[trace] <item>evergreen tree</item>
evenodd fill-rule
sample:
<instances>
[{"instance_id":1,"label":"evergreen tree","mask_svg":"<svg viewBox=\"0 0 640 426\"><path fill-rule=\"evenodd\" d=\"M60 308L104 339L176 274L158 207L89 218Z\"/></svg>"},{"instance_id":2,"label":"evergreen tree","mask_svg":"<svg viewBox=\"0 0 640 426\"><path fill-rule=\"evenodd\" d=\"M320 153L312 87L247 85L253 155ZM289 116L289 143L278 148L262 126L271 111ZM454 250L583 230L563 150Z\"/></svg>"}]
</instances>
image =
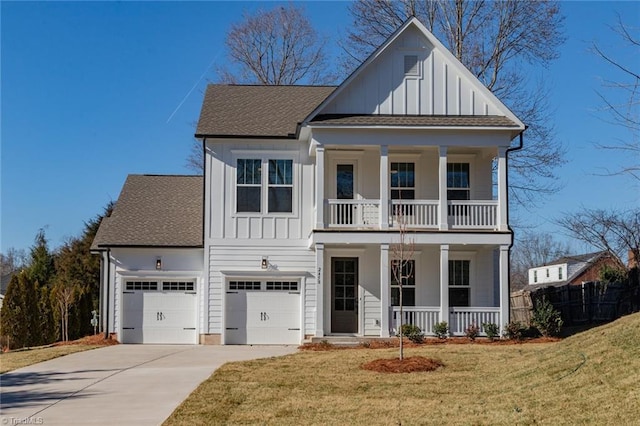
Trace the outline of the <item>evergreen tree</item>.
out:
<instances>
[{"instance_id":1,"label":"evergreen tree","mask_svg":"<svg viewBox=\"0 0 640 426\"><path fill-rule=\"evenodd\" d=\"M18 348L28 346L35 346L40 344L40 335L38 325L38 302L36 287L34 282L27 273L23 271L13 276L8 286L3 304L3 308L0 314L0 332L3 336L7 336L10 348Z\"/></svg>"}]
</instances>

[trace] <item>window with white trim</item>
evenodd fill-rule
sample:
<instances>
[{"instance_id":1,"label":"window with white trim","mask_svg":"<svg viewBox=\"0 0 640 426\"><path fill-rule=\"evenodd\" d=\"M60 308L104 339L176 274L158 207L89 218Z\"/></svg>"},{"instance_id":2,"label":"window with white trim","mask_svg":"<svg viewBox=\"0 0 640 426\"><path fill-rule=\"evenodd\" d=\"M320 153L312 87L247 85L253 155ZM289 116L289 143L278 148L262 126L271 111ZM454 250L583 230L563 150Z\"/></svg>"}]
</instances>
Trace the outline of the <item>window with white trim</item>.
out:
<instances>
[{"instance_id":1,"label":"window with white trim","mask_svg":"<svg viewBox=\"0 0 640 426\"><path fill-rule=\"evenodd\" d=\"M293 205L292 201L293 189L293 161L285 159L269 159L269 165L268 188L268 211L282 213L282 212L291 213Z\"/></svg>"},{"instance_id":2,"label":"window with white trim","mask_svg":"<svg viewBox=\"0 0 640 426\"><path fill-rule=\"evenodd\" d=\"M194 281L162 281L162 291L194 291Z\"/></svg>"},{"instance_id":3,"label":"window with white trim","mask_svg":"<svg viewBox=\"0 0 640 426\"><path fill-rule=\"evenodd\" d=\"M449 306L454 307L466 307L470 306L470 260L449 260L448 266L449 270Z\"/></svg>"},{"instance_id":4,"label":"window with white trim","mask_svg":"<svg viewBox=\"0 0 640 426\"><path fill-rule=\"evenodd\" d=\"M236 188L236 212L261 212L261 190L262 186L261 171L261 159L237 159L237 165Z\"/></svg>"},{"instance_id":5,"label":"window with white trim","mask_svg":"<svg viewBox=\"0 0 640 426\"><path fill-rule=\"evenodd\" d=\"M394 272L394 268L400 268L400 261L396 259L391 262L390 274L391 272L391 302L392 306L399 306L400 302L400 288L397 276L402 276L402 302L403 306L415 306L415 260L407 260L403 262L401 271Z\"/></svg>"},{"instance_id":6,"label":"window with white trim","mask_svg":"<svg viewBox=\"0 0 640 426\"><path fill-rule=\"evenodd\" d=\"M560 267L558 269L558 275L560 280L564 279L563 278L563 269L564 268Z\"/></svg>"},{"instance_id":7,"label":"window with white trim","mask_svg":"<svg viewBox=\"0 0 640 426\"><path fill-rule=\"evenodd\" d=\"M293 186L294 164L292 159L238 158L236 162L236 213L293 213ZM261 173L264 169L267 173Z\"/></svg>"},{"instance_id":8,"label":"window with white trim","mask_svg":"<svg viewBox=\"0 0 640 426\"><path fill-rule=\"evenodd\" d=\"M230 281L229 284L229 290L261 290L261 282L259 281Z\"/></svg>"},{"instance_id":9,"label":"window with white trim","mask_svg":"<svg viewBox=\"0 0 640 426\"><path fill-rule=\"evenodd\" d=\"M420 75L419 69L418 56L416 55L404 55L404 71L405 75L412 76L416 76Z\"/></svg>"},{"instance_id":10,"label":"window with white trim","mask_svg":"<svg viewBox=\"0 0 640 426\"><path fill-rule=\"evenodd\" d=\"M393 200L415 200L415 164L410 162L392 162L390 165L390 176L391 198ZM409 216L413 215L413 205L405 205L402 207L396 203L393 208L393 214L397 216Z\"/></svg>"},{"instance_id":11,"label":"window with white trim","mask_svg":"<svg viewBox=\"0 0 640 426\"><path fill-rule=\"evenodd\" d=\"M269 291L298 291L298 282L294 281L266 281L266 290Z\"/></svg>"},{"instance_id":12,"label":"window with white trim","mask_svg":"<svg viewBox=\"0 0 640 426\"><path fill-rule=\"evenodd\" d=\"M470 200L470 170L469 163L447 163L447 200Z\"/></svg>"}]
</instances>

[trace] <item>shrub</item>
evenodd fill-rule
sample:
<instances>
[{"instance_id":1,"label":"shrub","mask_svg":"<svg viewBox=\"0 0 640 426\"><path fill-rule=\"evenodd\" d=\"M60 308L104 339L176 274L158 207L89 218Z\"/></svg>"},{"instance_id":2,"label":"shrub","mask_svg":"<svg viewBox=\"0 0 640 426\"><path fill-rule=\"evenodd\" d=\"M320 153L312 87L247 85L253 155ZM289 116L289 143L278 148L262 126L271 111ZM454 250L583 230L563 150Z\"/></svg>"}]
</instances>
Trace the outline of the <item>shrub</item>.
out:
<instances>
[{"instance_id":1,"label":"shrub","mask_svg":"<svg viewBox=\"0 0 640 426\"><path fill-rule=\"evenodd\" d=\"M512 321L507 324L506 325L504 333L505 337L511 340L522 340L523 334L526 329L520 322L516 321Z\"/></svg>"},{"instance_id":2,"label":"shrub","mask_svg":"<svg viewBox=\"0 0 640 426\"><path fill-rule=\"evenodd\" d=\"M419 327L415 325L411 324L402 324L402 335L406 337L411 341L415 343L423 343L424 335Z\"/></svg>"},{"instance_id":3,"label":"shrub","mask_svg":"<svg viewBox=\"0 0 640 426\"><path fill-rule=\"evenodd\" d=\"M480 330L480 329L475 323L471 323L465 330L465 333L466 337L470 339L472 341L474 341L479 334Z\"/></svg>"},{"instance_id":4,"label":"shrub","mask_svg":"<svg viewBox=\"0 0 640 426\"><path fill-rule=\"evenodd\" d=\"M433 328L433 332L436 336L437 337L441 339L445 339L448 337L449 331L448 324L446 321L442 321L435 324L434 324Z\"/></svg>"},{"instance_id":5,"label":"shrub","mask_svg":"<svg viewBox=\"0 0 640 426\"><path fill-rule=\"evenodd\" d=\"M493 323L483 323L482 326L483 329L488 338L492 341L496 338L499 337L499 328L497 324Z\"/></svg>"},{"instance_id":6,"label":"shrub","mask_svg":"<svg viewBox=\"0 0 640 426\"><path fill-rule=\"evenodd\" d=\"M543 297L542 302L538 304L533 311L532 322L534 326L538 329L543 336L554 336L559 334L563 323L563 321L560 314L547 299Z\"/></svg>"}]
</instances>

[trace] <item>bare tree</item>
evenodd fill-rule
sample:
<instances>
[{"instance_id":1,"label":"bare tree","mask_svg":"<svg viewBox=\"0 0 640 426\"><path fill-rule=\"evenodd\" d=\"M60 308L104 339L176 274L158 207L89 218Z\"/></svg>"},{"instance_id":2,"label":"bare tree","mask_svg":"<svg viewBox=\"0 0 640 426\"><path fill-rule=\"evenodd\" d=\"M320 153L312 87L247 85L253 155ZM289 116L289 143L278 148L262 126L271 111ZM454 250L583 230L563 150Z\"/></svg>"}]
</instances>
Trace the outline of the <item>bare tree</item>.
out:
<instances>
[{"instance_id":1,"label":"bare tree","mask_svg":"<svg viewBox=\"0 0 640 426\"><path fill-rule=\"evenodd\" d=\"M52 292L52 296L54 299L59 311L60 319L61 340L65 342L69 340L69 311L75 300L76 296L76 292L74 287L60 283L55 286Z\"/></svg>"},{"instance_id":2,"label":"bare tree","mask_svg":"<svg viewBox=\"0 0 640 426\"><path fill-rule=\"evenodd\" d=\"M230 83L245 83L269 85L290 85L299 83L312 84L327 83L335 79L328 71L325 49L325 42L314 29L301 8L290 4L286 6L278 6L270 10L260 10L254 14L245 13L241 22L232 25L227 35L225 43L230 61L229 66L218 68L223 82Z\"/></svg>"},{"instance_id":3,"label":"bare tree","mask_svg":"<svg viewBox=\"0 0 640 426\"><path fill-rule=\"evenodd\" d=\"M610 28L618 35L622 46L627 48L628 58L616 58L609 54L595 42L591 45L593 53L610 65L612 72L616 77L602 79L602 86L606 93L597 92L604 105L602 109L606 111L609 123L629 129L631 139L597 144L600 148L622 152L632 159L630 164L623 165L619 169L607 171L611 175L625 174L640 182L640 68L638 58L640 54L640 27L633 27L625 24L619 15L616 25ZM622 97L622 102L613 99L617 96Z\"/></svg>"},{"instance_id":4,"label":"bare tree","mask_svg":"<svg viewBox=\"0 0 640 426\"><path fill-rule=\"evenodd\" d=\"M625 211L584 208L579 212L564 215L565 217L557 221L558 225L567 231L571 236L600 250L610 252L618 262L621 267L625 266L624 258L631 252L635 260L640 259L640 208Z\"/></svg>"},{"instance_id":5,"label":"bare tree","mask_svg":"<svg viewBox=\"0 0 640 426\"><path fill-rule=\"evenodd\" d=\"M0 276L5 276L11 274L20 270L26 266L28 258L25 250L21 249L16 249L12 247L6 250L6 254L0 253Z\"/></svg>"},{"instance_id":6,"label":"bare tree","mask_svg":"<svg viewBox=\"0 0 640 426\"><path fill-rule=\"evenodd\" d=\"M349 69L366 57L403 23L409 16L415 16L448 47L451 52L488 88L517 114L529 127L524 148L511 156L510 168L515 172L510 181L511 198L517 205L526 206L538 196L552 193L558 189L555 173L556 168L564 163L565 148L554 137L552 114L546 101L547 92L542 81L534 82L528 80L532 67L547 67L558 55L558 48L564 41L562 30L563 19L557 1L526 1L508 0L504 1L426 0L358 0L349 7L354 20L343 46L346 53L343 61Z\"/></svg>"},{"instance_id":7,"label":"bare tree","mask_svg":"<svg viewBox=\"0 0 640 426\"><path fill-rule=\"evenodd\" d=\"M526 232L516 240L512 251L511 264L511 280L512 290L526 287L528 284L528 270L534 267L543 265L563 256L569 255L571 250L570 245L566 242L557 241L551 234L545 233Z\"/></svg>"},{"instance_id":8,"label":"bare tree","mask_svg":"<svg viewBox=\"0 0 640 426\"><path fill-rule=\"evenodd\" d=\"M397 283L399 295L398 300L400 318L398 330L399 342L399 358L402 362L404 358L403 327L404 323L403 302L403 295L404 283L414 276L414 263L415 243L408 235L407 225L404 212L410 206L404 205L394 206L394 215L398 228L398 242L391 245L391 252L392 256L391 265L391 269L394 281Z\"/></svg>"}]
</instances>

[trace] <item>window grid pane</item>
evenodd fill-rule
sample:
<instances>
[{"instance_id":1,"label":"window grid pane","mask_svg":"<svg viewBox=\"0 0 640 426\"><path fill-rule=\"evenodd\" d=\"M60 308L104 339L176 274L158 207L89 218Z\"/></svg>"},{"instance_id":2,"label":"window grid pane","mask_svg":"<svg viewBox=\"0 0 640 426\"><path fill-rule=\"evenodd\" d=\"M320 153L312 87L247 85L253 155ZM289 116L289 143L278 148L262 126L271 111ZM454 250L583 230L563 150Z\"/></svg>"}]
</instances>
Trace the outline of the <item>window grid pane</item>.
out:
<instances>
[{"instance_id":1,"label":"window grid pane","mask_svg":"<svg viewBox=\"0 0 640 426\"><path fill-rule=\"evenodd\" d=\"M269 161L269 177L268 200L268 212L288 213L292 213L293 173L293 160L274 159Z\"/></svg>"}]
</instances>

